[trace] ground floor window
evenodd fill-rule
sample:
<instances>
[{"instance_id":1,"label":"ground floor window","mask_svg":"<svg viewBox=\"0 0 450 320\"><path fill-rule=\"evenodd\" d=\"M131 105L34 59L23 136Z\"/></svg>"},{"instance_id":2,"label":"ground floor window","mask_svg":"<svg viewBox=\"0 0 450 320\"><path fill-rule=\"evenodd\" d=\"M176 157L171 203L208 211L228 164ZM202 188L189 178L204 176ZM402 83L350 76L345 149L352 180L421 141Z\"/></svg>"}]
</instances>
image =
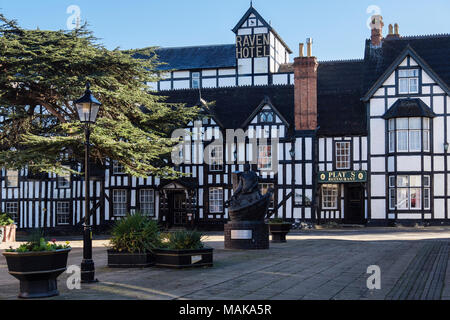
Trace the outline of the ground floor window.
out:
<instances>
[{"instance_id":1,"label":"ground floor window","mask_svg":"<svg viewBox=\"0 0 450 320\"><path fill-rule=\"evenodd\" d=\"M338 208L338 195L339 185L322 185L322 209L335 210L339 209Z\"/></svg>"},{"instance_id":2,"label":"ground floor window","mask_svg":"<svg viewBox=\"0 0 450 320\"><path fill-rule=\"evenodd\" d=\"M209 205L210 213L223 213L223 188L210 188L209 191Z\"/></svg>"},{"instance_id":3,"label":"ground floor window","mask_svg":"<svg viewBox=\"0 0 450 320\"><path fill-rule=\"evenodd\" d=\"M113 190L113 215L116 216L121 217L126 216L127 212L128 203L127 190Z\"/></svg>"},{"instance_id":4,"label":"ground floor window","mask_svg":"<svg viewBox=\"0 0 450 320\"><path fill-rule=\"evenodd\" d=\"M389 206L391 210L413 210L430 209L431 200L430 199L431 194L430 189L430 176L410 175L412 176L404 175L394 176L389 177Z\"/></svg>"},{"instance_id":5,"label":"ground floor window","mask_svg":"<svg viewBox=\"0 0 450 320\"><path fill-rule=\"evenodd\" d=\"M141 190L140 191L140 211L143 215L150 216L155 216L155 205L154 190L150 189L143 189Z\"/></svg>"},{"instance_id":6,"label":"ground floor window","mask_svg":"<svg viewBox=\"0 0 450 320\"><path fill-rule=\"evenodd\" d=\"M263 196L264 195L270 190L268 189L274 189L274 184L272 183L260 183L259 186L260 192ZM269 208L273 209L274 207L274 196L272 193L272 195Z\"/></svg>"},{"instance_id":7,"label":"ground floor window","mask_svg":"<svg viewBox=\"0 0 450 320\"><path fill-rule=\"evenodd\" d=\"M18 202L7 202L5 205L5 212L16 222L18 222Z\"/></svg>"},{"instance_id":8,"label":"ground floor window","mask_svg":"<svg viewBox=\"0 0 450 320\"><path fill-rule=\"evenodd\" d=\"M70 203L68 202L57 202L56 205L56 213L57 225L69 225L70 223Z\"/></svg>"}]
</instances>

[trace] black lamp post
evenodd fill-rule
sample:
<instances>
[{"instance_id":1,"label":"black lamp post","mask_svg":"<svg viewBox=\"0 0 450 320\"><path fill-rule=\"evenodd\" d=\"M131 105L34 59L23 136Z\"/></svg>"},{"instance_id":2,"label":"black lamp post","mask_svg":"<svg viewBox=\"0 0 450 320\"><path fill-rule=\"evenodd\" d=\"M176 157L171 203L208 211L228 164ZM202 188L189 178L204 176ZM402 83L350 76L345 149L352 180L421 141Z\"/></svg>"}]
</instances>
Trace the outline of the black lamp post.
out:
<instances>
[{"instance_id":1,"label":"black lamp post","mask_svg":"<svg viewBox=\"0 0 450 320\"><path fill-rule=\"evenodd\" d=\"M90 224L90 192L89 183L90 179L89 170L90 127L90 125L95 123L101 103L93 96L90 90L90 83L87 81L85 95L74 102L79 116L80 121L84 124L85 134L85 183L85 215L83 241L83 259L81 263L81 283L87 283L98 282L95 278L95 269L94 262L92 258L92 227Z\"/></svg>"}]
</instances>

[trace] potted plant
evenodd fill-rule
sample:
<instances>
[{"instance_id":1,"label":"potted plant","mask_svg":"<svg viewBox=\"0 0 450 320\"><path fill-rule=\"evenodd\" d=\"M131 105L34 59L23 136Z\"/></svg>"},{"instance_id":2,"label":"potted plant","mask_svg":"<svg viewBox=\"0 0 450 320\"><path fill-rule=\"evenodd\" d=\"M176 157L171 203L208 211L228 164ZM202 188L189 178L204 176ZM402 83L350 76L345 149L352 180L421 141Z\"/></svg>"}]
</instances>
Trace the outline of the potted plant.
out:
<instances>
[{"instance_id":1,"label":"potted plant","mask_svg":"<svg viewBox=\"0 0 450 320\"><path fill-rule=\"evenodd\" d=\"M154 258L153 249L159 246L160 240L158 223L138 212L132 215L128 215L124 218L117 221L112 230L112 236L109 243L111 247L108 251L108 266L114 268L141 268L151 266L154 262Z\"/></svg>"},{"instance_id":2,"label":"potted plant","mask_svg":"<svg viewBox=\"0 0 450 320\"><path fill-rule=\"evenodd\" d=\"M5 242L15 242L16 236L16 226L13 219L7 214L5 213L0 213L0 243Z\"/></svg>"},{"instance_id":3,"label":"potted plant","mask_svg":"<svg viewBox=\"0 0 450 320\"><path fill-rule=\"evenodd\" d=\"M56 240L49 242L45 240L40 232L34 232L29 242L21 245L16 249L10 248L3 253L7 262L9 273L20 281L20 289L19 298L41 298L59 295L57 287L57 277L66 270L68 255L71 249L68 242L64 245L56 244Z\"/></svg>"},{"instance_id":4,"label":"potted plant","mask_svg":"<svg viewBox=\"0 0 450 320\"><path fill-rule=\"evenodd\" d=\"M289 232L292 226L291 223L283 221L283 219L277 219L271 219L269 222L269 230L272 236L272 242L275 243L285 243L286 241L286 236Z\"/></svg>"},{"instance_id":5,"label":"potted plant","mask_svg":"<svg viewBox=\"0 0 450 320\"><path fill-rule=\"evenodd\" d=\"M213 249L205 247L202 241L204 236L200 233L196 231L177 231L162 235L161 246L160 248L155 249L155 265L159 267L178 268L207 267L213 267Z\"/></svg>"}]
</instances>

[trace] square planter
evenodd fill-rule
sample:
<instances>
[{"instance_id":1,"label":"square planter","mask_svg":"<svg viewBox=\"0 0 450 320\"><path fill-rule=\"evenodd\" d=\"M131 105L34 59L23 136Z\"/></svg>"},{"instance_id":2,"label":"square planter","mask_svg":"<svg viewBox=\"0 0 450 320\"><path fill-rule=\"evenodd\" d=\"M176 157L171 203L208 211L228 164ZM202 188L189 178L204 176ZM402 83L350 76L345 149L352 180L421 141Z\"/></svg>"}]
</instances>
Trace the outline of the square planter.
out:
<instances>
[{"instance_id":1,"label":"square planter","mask_svg":"<svg viewBox=\"0 0 450 320\"><path fill-rule=\"evenodd\" d=\"M286 239L286 235L290 232L291 226L292 228L291 224L285 223L278 223L276 224L269 224L269 230L272 236L272 242L275 243L283 243L287 242Z\"/></svg>"},{"instance_id":2,"label":"square planter","mask_svg":"<svg viewBox=\"0 0 450 320\"><path fill-rule=\"evenodd\" d=\"M155 257L155 266L160 267L176 268L180 269L183 268L206 267L213 267L213 248L201 248L203 249L189 250L180 250L158 249L154 249Z\"/></svg>"},{"instance_id":3,"label":"square planter","mask_svg":"<svg viewBox=\"0 0 450 320\"><path fill-rule=\"evenodd\" d=\"M112 250L108 250L108 267L113 268L143 268L151 266L154 264L155 257L153 253L137 253L119 252Z\"/></svg>"},{"instance_id":4,"label":"square planter","mask_svg":"<svg viewBox=\"0 0 450 320\"><path fill-rule=\"evenodd\" d=\"M71 249L61 249L61 250L45 252L28 252L24 253L12 252L4 252L8 267L9 273L20 281L20 291L19 298L42 298L60 295L57 286L57 277L66 270L68 254Z\"/></svg>"}]
</instances>

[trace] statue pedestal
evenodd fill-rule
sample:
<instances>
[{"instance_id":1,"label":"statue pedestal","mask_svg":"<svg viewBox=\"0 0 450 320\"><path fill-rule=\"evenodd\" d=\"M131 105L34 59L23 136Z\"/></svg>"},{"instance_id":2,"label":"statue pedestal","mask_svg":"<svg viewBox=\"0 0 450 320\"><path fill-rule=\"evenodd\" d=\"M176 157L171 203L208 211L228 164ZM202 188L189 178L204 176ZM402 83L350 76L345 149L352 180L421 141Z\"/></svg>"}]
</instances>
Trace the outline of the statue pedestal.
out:
<instances>
[{"instance_id":1,"label":"statue pedestal","mask_svg":"<svg viewBox=\"0 0 450 320\"><path fill-rule=\"evenodd\" d=\"M224 226L225 244L225 249L250 250L262 250L269 249L269 226L263 221L231 221Z\"/></svg>"}]
</instances>

